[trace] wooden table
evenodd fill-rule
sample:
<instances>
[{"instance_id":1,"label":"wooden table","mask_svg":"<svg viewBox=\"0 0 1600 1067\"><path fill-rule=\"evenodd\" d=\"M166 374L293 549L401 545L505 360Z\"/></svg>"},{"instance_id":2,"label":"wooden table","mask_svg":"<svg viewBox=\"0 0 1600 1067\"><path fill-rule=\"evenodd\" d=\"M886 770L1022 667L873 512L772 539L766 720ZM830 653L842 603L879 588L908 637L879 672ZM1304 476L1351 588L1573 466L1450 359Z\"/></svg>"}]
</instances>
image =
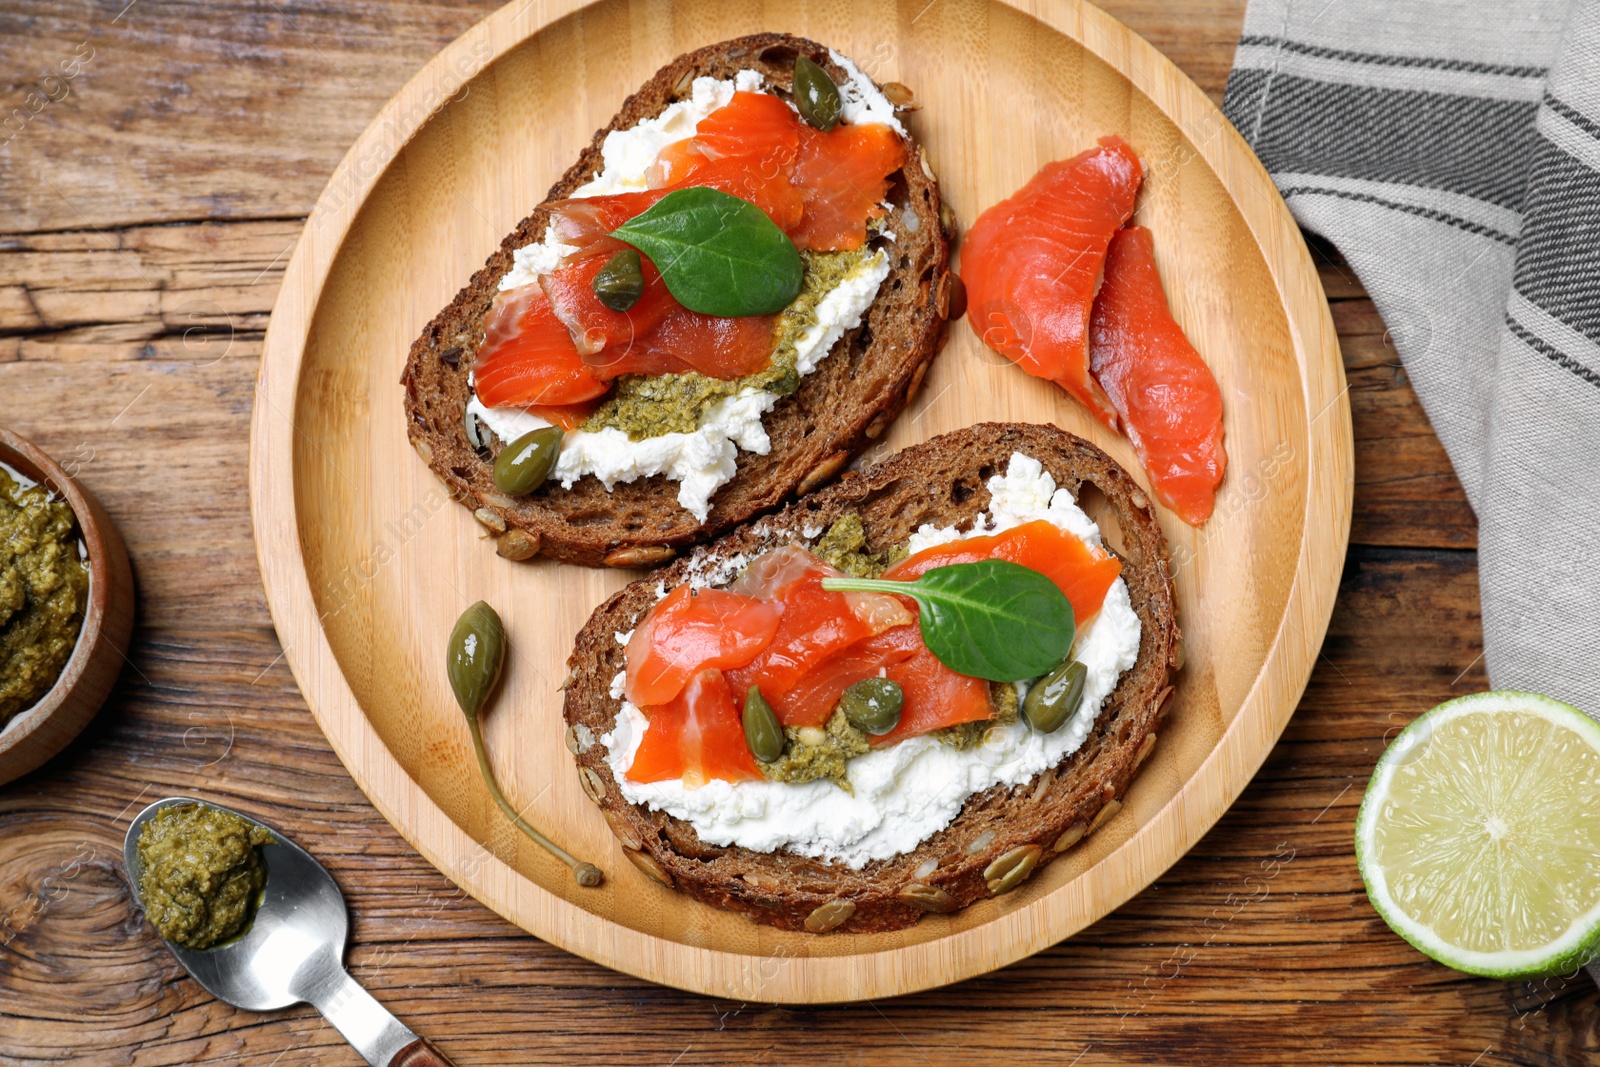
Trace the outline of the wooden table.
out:
<instances>
[{"instance_id":1,"label":"wooden table","mask_svg":"<svg viewBox=\"0 0 1600 1067\"><path fill-rule=\"evenodd\" d=\"M625 978L532 939L468 898L416 854L365 801L327 745L295 688L267 613L252 544L245 477L249 417L263 329L294 241L335 162L384 101L433 53L492 9L493 0L204 3L197 0L8 0L0 14L0 346L0 421L45 446L103 500L127 538L142 592L135 646L115 697L79 742L41 771L0 789L0 1063L345 1065L359 1060L309 1008L260 1017L219 1004L188 979L132 908L119 857L124 825L145 801L193 791L268 818L324 859L344 887L354 916L351 971L388 1006L463 1064L1035 1063L1253 1063L1564 1064L1600 1061L1600 999L1587 977L1514 985L1464 977L1427 961L1390 933L1366 902L1351 851L1352 822L1369 772L1387 739L1434 702L1484 687L1473 517L1369 299L1326 248L1315 248L1344 349L1357 444L1356 516L1344 584L1322 657L1296 716L1250 789L1199 846L1146 892L1077 938L986 978L895 1001L803 1010L711 1000ZM1121 0L1107 5L1220 99L1242 19L1243 0Z\"/></svg>"}]
</instances>

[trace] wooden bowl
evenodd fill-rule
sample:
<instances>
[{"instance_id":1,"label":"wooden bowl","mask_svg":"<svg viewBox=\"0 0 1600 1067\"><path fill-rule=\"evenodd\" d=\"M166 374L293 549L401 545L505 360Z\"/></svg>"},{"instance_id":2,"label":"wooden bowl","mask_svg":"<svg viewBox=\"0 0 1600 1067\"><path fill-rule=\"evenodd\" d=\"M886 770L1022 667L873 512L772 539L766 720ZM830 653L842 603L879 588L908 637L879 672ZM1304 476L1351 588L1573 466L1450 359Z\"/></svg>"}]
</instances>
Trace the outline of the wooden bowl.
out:
<instances>
[{"instance_id":1,"label":"wooden bowl","mask_svg":"<svg viewBox=\"0 0 1600 1067\"><path fill-rule=\"evenodd\" d=\"M252 509L265 586L288 661L329 741L379 810L451 880L534 935L633 975L740 1001L822 1002L879 998L958 980L1007 964L1084 928L1143 888L1193 845L1247 784L1294 710L1317 655L1338 587L1350 521L1353 447L1337 338L1310 254L1268 175L1210 100L1150 45L1089 4L977 0L748 3L725 0L516 0L445 49L390 101L337 168L294 253L265 339L250 446ZM1215 372L1224 394L1229 469L1210 522L1198 530L1165 513L1187 660L1158 742L1113 819L1015 891L895 933L810 935L761 927L658 886L631 865L582 785L564 741L561 686L573 637L594 607L638 574L504 559L408 445L399 380L409 345L635 89L678 53L762 29L801 33L855 57L876 80L908 84L924 108L907 116L961 224L1026 182L1044 162L1074 155L1108 132L1123 135L1149 164L1137 220L1151 228L1174 313ZM877 443L878 455L983 420L1055 423L1096 442L1142 480L1128 441L1106 432L1072 400L988 350L961 319L914 400ZM484 729L502 786L530 821L607 874L605 886L590 890L512 830L485 790L443 670L446 639L458 614L481 597L505 618L514 652Z\"/></svg>"},{"instance_id":2,"label":"wooden bowl","mask_svg":"<svg viewBox=\"0 0 1600 1067\"><path fill-rule=\"evenodd\" d=\"M76 646L55 685L36 704L11 719L0 732L0 785L9 782L35 769L66 746L85 727L106 700L124 664L133 624L135 594L132 573L123 539L102 506L39 447L0 426L0 461L65 498L76 516L88 556L90 574L89 603Z\"/></svg>"}]
</instances>

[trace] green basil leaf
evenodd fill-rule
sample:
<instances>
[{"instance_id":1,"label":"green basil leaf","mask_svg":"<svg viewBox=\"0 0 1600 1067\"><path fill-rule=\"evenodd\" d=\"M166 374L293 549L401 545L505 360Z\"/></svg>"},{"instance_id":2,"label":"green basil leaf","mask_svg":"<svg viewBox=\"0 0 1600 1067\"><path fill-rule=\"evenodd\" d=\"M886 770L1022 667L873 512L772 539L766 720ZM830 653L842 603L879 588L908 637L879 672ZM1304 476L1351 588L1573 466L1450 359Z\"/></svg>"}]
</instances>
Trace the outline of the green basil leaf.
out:
<instances>
[{"instance_id":1,"label":"green basil leaf","mask_svg":"<svg viewBox=\"0 0 1600 1067\"><path fill-rule=\"evenodd\" d=\"M1005 560L987 560L930 569L913 582L877 579L825 578L821 588L839 591L854 590L888 592L912 597L918 603L920 628L924 643L942 663L958 673L991 681L1010 682L1036 678L1056 668L1067 657L1076 631L1072 603L1046 575Z\"/></svg>"},{"instance_id":2,"label":"green basil leaf","mask_svg":"<svg viewBox=\"0 0 1600 1067\"><path fill-rule=\"evenodd\" d=\"M710 188L696 187L673 191L611 234L651 258L671 295L687 309L707 315L730 317L772 314L784 309L800 293L804 264L792 240L751 202Z\"/></svg>"}]
</instances>

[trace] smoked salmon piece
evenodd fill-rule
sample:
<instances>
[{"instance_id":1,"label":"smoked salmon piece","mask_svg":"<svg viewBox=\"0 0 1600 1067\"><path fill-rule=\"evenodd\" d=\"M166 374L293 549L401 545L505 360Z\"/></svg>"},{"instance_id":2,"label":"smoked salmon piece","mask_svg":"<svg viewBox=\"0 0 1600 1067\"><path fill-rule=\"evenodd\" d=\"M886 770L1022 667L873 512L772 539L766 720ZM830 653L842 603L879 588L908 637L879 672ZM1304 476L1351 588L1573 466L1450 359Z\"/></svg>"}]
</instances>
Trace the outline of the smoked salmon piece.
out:
<instances>
[{"instance_id":1,"label":"smoked salmon piece","mask_svg":"<svg viewBox=\"0 0 1600 1067\"><path fill-rule=\"evenodd\" d=\"M636 303L624 313L606 307L595 294L593 286L596 276L605 268L614 252L603 250L570 263L538 279L557 317L566 325L579 353L590 366L602 367L615 361L602 358L602 349L624 347L654 330L673 309L681 307L668 291L658 271L648 257L639 256L644 289Z\"/></svg>"},{"instance_id":2,"label":"smoked salmon piece","mask_svg":"<svg viewBox=\"0 0 1600 1067\"><path fill-rule=\"evenodd\" d=\"M985 344L1013 360L1030 374L1053 381L1081 401L1098 420L1113 431L1118 428L1118 411L1090 373L1089 329L1093 301L1109 242L1132 214L1143 171L1137 155L1127 143L1114 136L1099 139L1099 146L1068 160L1049 163L1016 194L983 212L969 230L962 249L960 275L967 288L970 322Z\"/></svg>"},{"instance_id":3,"label":"smoked salmon piece","mask_svg":"<svg viewBox=\"0 0 1600 1067\"><path fill-rule=\"evenodd\" d=\"M903 625L859 641L832 655L806 672L788 690L768 699L781 722L788 726L822 726L827 722L846 688L860 680L877 675L879 669L911 658L923 644L916 626Z\"/></svg>"},{"instance_id":4,"label":"smoked salmon piece","mask_svg":"<svg viewBox=\"0 0 1600 1067\"><path fill-rule=\"evenodd\" d=\"M1215 492L1226 470L1221 391L1212 373L1171 315L1154 258L1150 230L1135 225L1119 232L1110 244L1103 285L1094 305L1092 324L1092 370L1117 412L1158 498L1192 526L1202 524L1212 514Z\"/></svg>"},{"instance_id":5,"label":"smoked salmon piece","mask_svg":"<svg viewBox=\"0 0 1600 1067\"><path fill-rule=\"evenodd\" d=\"M1043 573L1057 585L1071 602L1078 626L1099 611L1107 591L1120 574L1122 562L1102 549L1095 548L1047 520L1035 520L992 535L970 537L925 549L893 565L881 576L886 579L913 580L934 567L992 559L1006 560Z\"/></svg>"},{"instance_id":6,"label":"smoked salmon piece","mask_svg":"<svg viewBox=\"0 0 1600 1067\"><path fill-rule=\"evenodd\" d=\"M624 373L652 375L693 370L715 379L730 380L758 372L767 366L773 352L777 316L715 317L690 311L675 302L656 328L629 344L617 343L589 358L603 377L612 378Z\"/></svg>"},{"instance_id":7,"label":"smoked salmon piece","mask_svg":"<svg viewBox=\"0 0 1600 1067\"><path fill-rule=\"evenodd\" d=\"M917 648L909 657L884 667L885 676L900 686L904 696L901 720L892 731L867 739L875 747L880 747L937 729L992 718L994 711L990 701L988 682L955 672L940 661L919 639Z\"/></svg>"},{"instance_id":8,"label":"smoked salmon piece","mask_svg":"<svg viewBox=\"0 0 1600 1067\"><path fill-rule=\"evenodd\" d=\"M914 621L915 616L896 598L885 594L833 592L821 589L821 579L842 573L798 546L786 546L759 556L729 588L736 593L766 603L781 603L782 616L771 642L745 666L729 670L729 681L740 694L757 684L770 703L782 698L806 672L832 655L865 638Z\"/></svg>"},{"instance_id":9,"label":"smoked salmon piece","mask_svg":"<svg viewBox=\"0 0 1600 1067\"><path fill-rule=\"evenodd\" d=\"M746 741L741 713L722 671L709 668L692 676L679 694L666 704L641 709L649 721L626 777L638 783L678 780L695 789L712 780L739 781L763 778Z\"/></svg>"},{"instance_id":10,"label":"smoked salmon piece","mask_svg":"<svg viewBox=\"0 0 1600 1067\"><path fill-rule=\"evenodd\" d=\"M905 145L887 125L871 124L858 126L838 126L826 133L801 125L799 150L794 167L794 181L804 200L804 214L790 235L801 250L840 251L859 249L865 242L867 221L883 215L889 176L906 163Z\"/></svg>"},{"instance_id":11,"label":"smoked salmon piece","mask_svg":"<svg viewBox=\"0 0 1600 1067\"><path fill-rule=\"evenodd\" d=\"M665 704L677 696L692 677L705 670L746 665L771 643L778 629L781 606L722 590L680 586L655 606L630 637L626 651L625 696L638 707Z\"/></svg>"},{"instance_id":12,"label":"smoked salmon piece","mask_svg":"<svg viewBox=\"0 0 1600 1067\"><path fill-rule=\"evenodd\" d=\"M498 293L486 320L486 336L474 363L475 389L480 400L489 407L517 406L524 407L577 404L601 396L610 386L585 365L566 326L557 317L540 285L531 284Z\"/></svg>"}]
</instances>

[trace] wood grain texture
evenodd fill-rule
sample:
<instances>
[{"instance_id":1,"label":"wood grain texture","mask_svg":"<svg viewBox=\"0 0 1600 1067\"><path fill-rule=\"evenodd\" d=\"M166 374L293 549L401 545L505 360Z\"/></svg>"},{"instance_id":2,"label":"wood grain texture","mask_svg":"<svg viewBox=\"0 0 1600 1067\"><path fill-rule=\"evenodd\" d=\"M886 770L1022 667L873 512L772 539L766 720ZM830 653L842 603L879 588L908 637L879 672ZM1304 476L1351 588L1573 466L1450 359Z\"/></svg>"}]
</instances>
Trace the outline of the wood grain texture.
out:
<instances>
[{"instance_id":1,"label":"wood grain texture","mask_svg":"<svg viewBox=\"0 0 1600 1067\"><path fill-rule=\"evenodd\" d=\"M1209 100L1151 47L1094 7L957 0L800 7L702 0L610 0L545 8L507 6L444 50L390 101L335 171L292 258L265 340L251 436L251 497L258 551L275 623L314 714L362 789L420 851L478 899L543 939L634 975L709 994L801 1004L869 999L947 984L1006 964L1077 932L1138 891L1192 846L1246 784L1294 709L1331 611L1349 526L1353 455L1345 384L1329 311L1309 255L1270 178ZM769 28L827 41L883 79L910 83L924 107L906 122L940 181L940 198L964 220L1109 130L1127 138L1147 165L1136 218L1152 229L1175 314L1227 395L1230 473L1202 530L1157 509L1169 547L1186 660L1158 744L1109 823L1013 892L888 933L779 932L660 889L627 859L560 746L568 638L630 575L534 561L517 567L489 553L480 528L408 449L396 368L418 330L528 209L526 191L554 180L624 96L678 54ZM955 322L916 399L867 454L866 461L979 422L1051 422L1094 441L1143 483L1130 444L984 346L967 320ZM608 874L598 889L577 888L566 866L514 835L488 796L437 659L458 614L480 597L497 605L514 650L485 729L505 789L532 824Z\"/></svg>"},{"instance_id":2,"label":"wood grain texture","mask_svg":"<svg viewBox=\"0 0 1600 1067\"><path fill-rule=\"evenodd\" d=\"M125 267L114 249L157 231L202 285L244 263L231 362L202 370L137 348L90 359L40 336L27 364L16 364L25 333L8 318L0 328L0 421L71 460L126 533L141 587L140 630L118 693L85 734L52 764L0 791L0 1063L354 1067L360 1061L310 1009L256 1017L215 1002L182 974L132 912L116 860L123 828L143 797L197 791L273 820L328 863L347 891L354 917L351 968L381 999L460 1064L682 1063L1015 1064L1018 1054L1049 1064L1600 1064L1600 1000L1586 979L1510 985L1456 975L1421 958L1388 932L1361 894L1350 845L1356 801L1385 740L1432 702L1484 687L1471 514L1402 373L1356 365L1344 340L1357 454L1353 547L1328 637L1299 710L1250 788L1199 845L1149 889L1079 936L993 975L943 990L858 1007L799 1010L713 1000L625 978L528 937L463 894L416 854L363 799L305 709L271 630L251 544L244 467L260 325L276 294L289 247L335 162L380 106L428 57L495 7L326 2L330 19L408 27L390 38L325 33L314 43L335 64L365 63L371 90L325 79L325 62L294 29L312 5L194 5L144 0L113 26L118 3L65 8L39 0L0 12L1 102L18 108L53 39L71 45L92 33L122 65L112 77L87 70L44 138L22 133L0 149L0 201L12 207L41 174L70 173L99 216L97 233L59 200L53 221L14 212L0 220L0 315L38 293L106 292L121 268L154 307L164 288ZM120 114L152 112L192 66L193 49L243 65L256 123L174 116L164 136L93 155L72 153L73 137L113 129ZM1105 7L1153 41L1219 100L1244 4L1123 1ZM164 145L187 144L198 154L260 153L225 213L207 201L204 163ZM1336 321L1375 315L1347 267L1319 260ZM112 329L181 339L144 310L124 318L86 308ZM118 201L119 184L136 168L166 193L143 205ZM145 494L146 481L176 472L183 492ZM284 177L271 156L325 162ZM1297 851L1260 890L1281 841ZM324 81L320 94L289 88Z\"/></svg>"}]
</instances>

